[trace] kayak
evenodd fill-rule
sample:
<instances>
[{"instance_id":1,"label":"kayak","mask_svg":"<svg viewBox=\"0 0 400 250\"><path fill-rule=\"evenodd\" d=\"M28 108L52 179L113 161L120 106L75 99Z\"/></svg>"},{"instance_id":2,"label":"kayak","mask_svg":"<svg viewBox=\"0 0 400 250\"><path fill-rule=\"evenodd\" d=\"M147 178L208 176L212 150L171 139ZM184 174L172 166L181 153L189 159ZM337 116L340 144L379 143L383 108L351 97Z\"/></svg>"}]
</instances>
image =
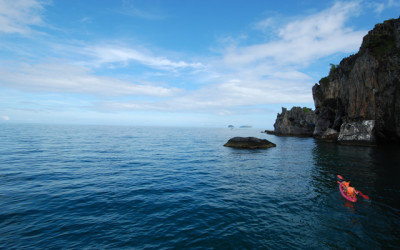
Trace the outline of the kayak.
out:
<instances>
[{"instance_id":1,"label":"kayak","mask_svg":"<svg viewBox=\"0 0 400 250\"><path fill-rule=\"evenodd\" d=\"M340 182L342 183L339 183L339 189L342 196L347 200L352 202L356 202L357 201L357 197L356 196L352 197L348 195L347 194L344 190L344 182Z\"/></svg>"}]
</instances>

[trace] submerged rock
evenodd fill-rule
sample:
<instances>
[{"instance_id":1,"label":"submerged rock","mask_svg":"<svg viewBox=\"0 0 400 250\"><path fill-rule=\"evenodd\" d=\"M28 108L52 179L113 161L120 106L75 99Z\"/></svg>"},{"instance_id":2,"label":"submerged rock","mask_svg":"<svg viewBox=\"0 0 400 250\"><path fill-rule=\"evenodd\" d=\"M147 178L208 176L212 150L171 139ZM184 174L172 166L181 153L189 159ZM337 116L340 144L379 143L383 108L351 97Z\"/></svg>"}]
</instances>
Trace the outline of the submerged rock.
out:
<instances>
[{"instance_id":1,"label":"submerged rock","mask_svg":"<svg viewBox=\"0 0 400 250\"><path fill-rule=\"evenodd\" d=\"M229 147L247 149L260 149L265 148L276 147L276 144L273 143L265 139L261 139L253 137L234 137L229 140L224 146Z\"/></svg>"},{"instance_id":2,"label":"submerged rock","mask_svg":"<svg viewBox=\"0 0 400 250\"><path fill-rule=\"evenodd\" d=\"M338 138L338 142L344 144L367 145L371 145L375 144L375 120L366 120L364 121L358 122L342 123L340 131Z\"/></svg>"}]
</instances>

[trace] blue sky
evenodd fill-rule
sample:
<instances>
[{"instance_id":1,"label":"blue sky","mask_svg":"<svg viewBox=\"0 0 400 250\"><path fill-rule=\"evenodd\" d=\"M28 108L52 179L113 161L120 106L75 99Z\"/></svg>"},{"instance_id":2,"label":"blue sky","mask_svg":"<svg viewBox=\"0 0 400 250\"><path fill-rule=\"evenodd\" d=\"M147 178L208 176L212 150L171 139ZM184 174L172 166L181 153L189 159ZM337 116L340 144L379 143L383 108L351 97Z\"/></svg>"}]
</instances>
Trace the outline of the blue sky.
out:
<instances>
[{"instance_id":1,"label":"blue sky","mask_svg":"<svg viewBox=\"0 0 400 250\"><path fill-rule=\"evenodd\" d=\"M225 127L230 124L237 126L248 125L272 130L277 113L282 111L280 107L305 106L314 108L311 87L329 73L330 63L338 64L342 58L357 52L364 36L375 24L391 18L399 18L400 1L391 0L373 1L262 1L237 0L201 1L150 0L144 1L112 0L52 0L0 0L0 123L37 123L176 126Z\"/></svg>"}]
</instances>

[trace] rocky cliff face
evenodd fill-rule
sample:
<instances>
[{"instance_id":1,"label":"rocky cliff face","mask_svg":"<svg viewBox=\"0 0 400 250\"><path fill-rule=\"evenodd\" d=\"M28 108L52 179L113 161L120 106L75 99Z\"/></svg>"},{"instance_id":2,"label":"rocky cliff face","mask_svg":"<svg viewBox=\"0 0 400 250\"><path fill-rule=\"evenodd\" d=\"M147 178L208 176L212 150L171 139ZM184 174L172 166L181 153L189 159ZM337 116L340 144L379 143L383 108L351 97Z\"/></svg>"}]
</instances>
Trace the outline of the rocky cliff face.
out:
<instances>
[{"instance_id":1,"label":"rocky cliff face","mask_svg":"<svg viewBox=\"0 0 400 250\"><path fill-rule=\"evenodd\" d=\"M367 120L374 120L376 140L381 141L385 141L400 142L400 18L386 21L382 24L378 24L364 37L363 42L358 53L342 60L339 65L332 67L330 74L326 77L321 79L312 89L315 107L316 118L315 127L313 134L317 137L322 137L325 131L332 129L339 131L342 124Z\"/></svg>"},{"instance_id":2,"label":"rocky cliff face","mask_svg":"<svg viewBox=\"0 0 400 250\"><path fill-rule=\"evenodd\" d=\"M316 117L313 111L308 108L294 107L290 110L288 112L286 108L282 108L282 113L278 114L276 121L274 125L274 134L279 135L302 136L312 136L315 127L315 123Z\"/></svg>"}]
</instances>

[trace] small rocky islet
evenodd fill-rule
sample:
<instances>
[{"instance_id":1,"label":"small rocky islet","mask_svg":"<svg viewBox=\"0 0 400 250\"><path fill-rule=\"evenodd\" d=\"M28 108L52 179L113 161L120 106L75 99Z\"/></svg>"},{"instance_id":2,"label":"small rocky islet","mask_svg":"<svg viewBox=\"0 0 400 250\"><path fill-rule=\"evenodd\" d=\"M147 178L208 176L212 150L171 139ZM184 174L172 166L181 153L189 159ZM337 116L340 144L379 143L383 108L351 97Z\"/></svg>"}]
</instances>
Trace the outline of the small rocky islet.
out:
<instances>
[{"instance_id":1,"label":"small rocky islet","mask_svg":"<svg viewBox=\"0 0 400 250\"><path fill-rule=\"evenodd\" d=\"M277 145L265 139L261 139L254 137L233 137L235 138L231 138L228 142L223 145L226 147L230 147L244 149L261 149L275 147Z\"/></svg>"}]
</instances>

